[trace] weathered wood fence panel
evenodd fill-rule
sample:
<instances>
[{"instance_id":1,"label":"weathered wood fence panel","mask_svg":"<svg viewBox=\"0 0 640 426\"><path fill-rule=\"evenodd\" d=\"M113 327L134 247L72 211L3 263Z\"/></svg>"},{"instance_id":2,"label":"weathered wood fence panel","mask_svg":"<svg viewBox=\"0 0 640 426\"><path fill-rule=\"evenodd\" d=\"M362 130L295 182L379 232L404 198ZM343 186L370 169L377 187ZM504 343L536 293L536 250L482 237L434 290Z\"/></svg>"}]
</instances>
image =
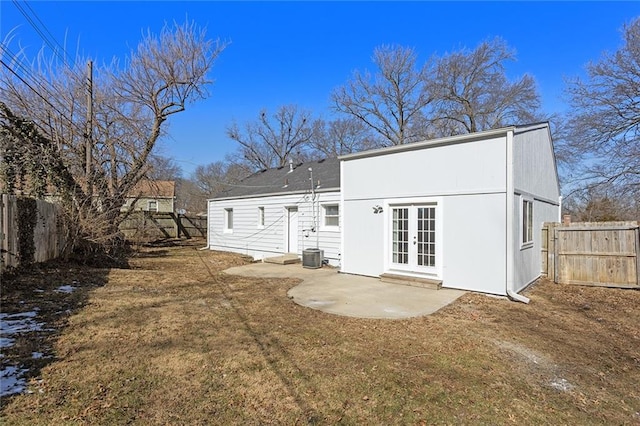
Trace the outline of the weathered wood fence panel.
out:
<instances>
[{"instance_id":1,"label":"weathered wood fence panel","mask_svg":"<svg viewBox=\"0 0 640 426\"><path fill-rule=\"evenodd\" d=\"M34 262L43 262L60 256L65 245L63 224L60 218L60 206L41 200L36 200L37 218L33 236L35 249ZM2 194L0 204L0 238L1 242L0 249L0 269L3 270L8 267L18 267L20 262L19 251L18 207L17 196Z\"/></svg>"},{"instance_id":2,"label":"weathered wood fence panel","mask_svg":"<svg viewBox=\"0 0 640 426\"><path fill-rule=\"evenodd\" d=\"M180 238L205 237L207 224L206 218L192 216L178 215L174 213L136 211L130 213L128 217L121 223L120 229L128 239L132 240L147 241L155 239L168 238Z\"/></svg>"},{"instance_id":3,"label":"weathered wood fence panel","mask_svg":"<svg viewBox=\"0 0 640 426\"><path fill-rule=\"evenodd\" d=\"M587 222L562 225L555 223L545 223L542 232L542 246L543 270L551 280L558 283L629 288L640 288L640 227L638 222Z\"/></svg>"},{"instance_id":4,"label":"weathered wood fence panel","mask_svg":"<svg viewBox=\"0 0 640 426\"><path fill-rule=\"evenodd\" d=\"M17 220L17 206L16 197L5 194L2 194L0 198L0 218L1 222L0 231L0 238L1 242L0 251L0 267L2 271L8 267L14 267L18 265L18 243Z\"/></svg>"}]
</instances>

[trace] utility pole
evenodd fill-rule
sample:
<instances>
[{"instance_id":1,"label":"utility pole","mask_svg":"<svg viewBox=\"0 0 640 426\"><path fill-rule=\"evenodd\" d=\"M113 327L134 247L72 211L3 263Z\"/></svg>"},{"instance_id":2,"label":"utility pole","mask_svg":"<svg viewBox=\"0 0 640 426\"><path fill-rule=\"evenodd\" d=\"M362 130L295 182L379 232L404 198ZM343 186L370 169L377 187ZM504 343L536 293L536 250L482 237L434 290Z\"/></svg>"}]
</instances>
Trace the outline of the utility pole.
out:
<instances>
[{"instance_id":1,"label":"utility pole","mask_svg":"<svg viewBox=\"0 0 640 426\"><path fill-rule=\"evenodd\" d=\"M87 112L86 121L85 144L85 152L86 154L85 163L86 170L85 170L87 186L87 194L92 197L92 148L93 144L92 140L93 118L93 72L92 62L90 59L87 63Z\"/></svg>"}]
</instances>

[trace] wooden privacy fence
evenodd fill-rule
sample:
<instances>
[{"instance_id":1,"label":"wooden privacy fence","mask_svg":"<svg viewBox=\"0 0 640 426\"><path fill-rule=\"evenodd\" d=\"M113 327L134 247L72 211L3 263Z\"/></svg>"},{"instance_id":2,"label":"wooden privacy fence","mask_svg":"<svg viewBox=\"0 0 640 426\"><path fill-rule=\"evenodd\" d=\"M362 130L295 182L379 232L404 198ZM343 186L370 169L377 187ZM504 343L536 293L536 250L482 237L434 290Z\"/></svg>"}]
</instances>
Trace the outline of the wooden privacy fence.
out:
<instances>
[{"instance_id":1,"label":"wooden privacy fence","mask_svg":"<svg viewBox=\"0 0 640 426\"><path fill-rule=\"evenodd\" d=\"M180 215L169 212L165 213L161 212L136 211L130 213L126 219L120 224L120 229L127 239L145 241L163 238L179 238L206 237L207 221L206 217Z\"/></svg>"},{"instance_id":2,"label":"wooden privacy fence","mask_svg":"<svg viewBox=\"0 0 640 426\"><path fill-rule=\"evenodd\" d=\"M34 200L37 212L37 217L33 232L33 262L43 262L58 257L62 252L65 243L63 226L60 218L61 212L59 206L42 200ZM18 220L20 215L18 197L14 195L1 194L0 202L0 271L10 267L17 267L21 264L20 248L21 244L19 240L20 232Z\"/></svg>"},{"instance_id":3,"label":"wooden privacy fence","mask_svg":"<svg viewBox=\"0 0 640 426\"><path fill-rule=\"evenodd\" d=\"M558 283L629 288L640 288L639 272L640 268L640 227L637 221L631 222L588 222L565 225L557 223L544 223L542 231L542 270L550 280Z\"/></svg>"}]
</instances>

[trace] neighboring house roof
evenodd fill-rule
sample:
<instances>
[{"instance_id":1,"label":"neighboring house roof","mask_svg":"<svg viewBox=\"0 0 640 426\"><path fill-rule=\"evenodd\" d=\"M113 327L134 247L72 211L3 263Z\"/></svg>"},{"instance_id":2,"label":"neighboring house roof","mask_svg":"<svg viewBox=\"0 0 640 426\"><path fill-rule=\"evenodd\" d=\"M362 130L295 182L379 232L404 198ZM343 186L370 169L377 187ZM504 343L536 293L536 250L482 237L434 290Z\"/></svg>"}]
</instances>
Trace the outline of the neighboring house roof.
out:
<instances>
[{"instance_id":1,"label":"neighboring house roof","mask_svg":"<svg viewBox=\"0 0 640 426\"><path fill-rule=\"evenodd\" d=\"M175 181L163 181L141 180L131 190L128 195L130 198L134 198L138 197L143 198L175 198Z\"/></svg>"},{"instance_id":2,"label":"neighboring house roof","mask_svg":"<svg viewBox=\"0 0 640 426\"><path fill-rule=\"evenodd\" d=\"M245 198L276 194L305 192L311 190L310 173L309 168L312 168L313 179L317 191L340 190L340 163L336 157L322 160L287 165L282 167L262 170L251 175L231 187L216 194L212 199Z\"/></svg>"}]
</instances>

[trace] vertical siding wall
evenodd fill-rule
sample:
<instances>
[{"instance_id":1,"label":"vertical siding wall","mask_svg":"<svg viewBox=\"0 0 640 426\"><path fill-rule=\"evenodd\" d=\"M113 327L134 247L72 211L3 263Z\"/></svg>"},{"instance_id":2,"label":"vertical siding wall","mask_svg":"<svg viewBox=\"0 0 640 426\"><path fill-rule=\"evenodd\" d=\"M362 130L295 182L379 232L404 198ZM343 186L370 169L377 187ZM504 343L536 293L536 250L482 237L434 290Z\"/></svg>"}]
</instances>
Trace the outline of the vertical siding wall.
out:
<instances>
[{"instance_id":1,"label":"vertical siding wall","mask_svg":"<svg viewBox=\"0 0 640 426\"><path fill-rule=\"evenodd\" d=\"M41 200L37 200L37 220L34 232L34 239L35 249L34 258L35 262L43 262L58 257L61 253L64 246L64 232L60 219L60 210L57 205ZM18 249L18 219L17 196L2 194L0 214L1 253L1 269L19 266Z\"/></svg>"},{"instance_id":2,"label":"vertical siding wall","mask_svg":"<svg viewBox=\"0 0 640 426\"><path fill-rule=\"evenodd\" d=\"M516 291L520 291L539 277L541 273L541 231L544 222L553 222L559 219L559 190L553 148L547 127L541 126L533 126L514 135L513 157L514 201L513 211L514 215L513 228L514 242L514 287ZM533 201L533 245L522 247L522 196Z\"/></svg>"},{"instance_id":3,"label":"vertical siding wall","mask_svg":"<svg viewBox=\"0 0 640 426\"><path fill-rule=\"evenodd\" d=\"M539 278L542 272L541 266L542 262L541 254L542 240L542 230L544 222L557 221L559 206L540 201L534 199L533 213L534 217L533 232L533 245L522 247L521 241L522 239L522 202L520 197L517 193L514 202L514 214L515 218L514 223L514 287L516 291L520 291Z\"/></svg>"},{"instance_id":4,"label":"vertical siding wall","mask_svg":"<svg viewBox=\"0 0 640 426\"><path fill-rule=\"evenodd\" d=\"M256 259L279 255L286 252L287 207L298 207L298 255L306 248L316 247L316 233L311 231L314 219L310 194L293 194L229 200L213 200L209 202L209 248L213 250L228 251L249 255ZM340 248L340 227L329 229L321 225L318 236L320 249L324 250L324 255L332 265L338 265L341 257ZM320 192L316 209L320 211L320 216L316 219L321 222L323 205L340 203L340 192ZM233 233L225 232L225 209L233 209ZM258 207L264 207L264 228L258 228ZM341 215L340 226L343 224Z\"/></svg>"}]
</instances>

